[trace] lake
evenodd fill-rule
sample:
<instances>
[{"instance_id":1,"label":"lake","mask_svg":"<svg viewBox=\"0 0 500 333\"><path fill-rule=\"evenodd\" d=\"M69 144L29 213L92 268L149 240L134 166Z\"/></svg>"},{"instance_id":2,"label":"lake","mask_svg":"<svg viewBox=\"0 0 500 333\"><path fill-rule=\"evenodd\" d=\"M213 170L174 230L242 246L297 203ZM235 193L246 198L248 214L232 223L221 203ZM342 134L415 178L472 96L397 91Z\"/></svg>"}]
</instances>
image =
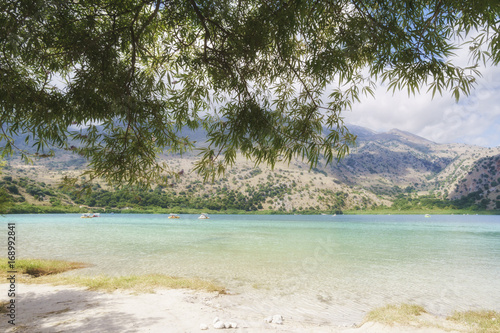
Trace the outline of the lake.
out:
<instances>
[{"instance_id":1,"label":"lake","mask_svg":"<svg viewBox=\"0 0 500 333\"><path fill-rule=\"evenodd\" d=\"M247 294L249 311L279 311L284 315L300 316L306 320L325 321L341 324L359 322L366 312L378 306L403 302L420 304L433 314L447 315L455 310L484 309L500 310L500 216L445 216L401 215L379 216L375 215L307 216L212 215L210 220L199 220L197 215L181 215L181 219L168 219L166 215L102 214L100 218L81 219L79 215L65 214L61 215L7 215L1 218L5 227L8 222L15 222L17 230L17 258L59 259L86 262L94 266L70 274L138 275L150 273L162 273L170 275L210 279L225 286L233 293ZM6 254L6 230L1 244Z\"/></svg>"}]
</instances>

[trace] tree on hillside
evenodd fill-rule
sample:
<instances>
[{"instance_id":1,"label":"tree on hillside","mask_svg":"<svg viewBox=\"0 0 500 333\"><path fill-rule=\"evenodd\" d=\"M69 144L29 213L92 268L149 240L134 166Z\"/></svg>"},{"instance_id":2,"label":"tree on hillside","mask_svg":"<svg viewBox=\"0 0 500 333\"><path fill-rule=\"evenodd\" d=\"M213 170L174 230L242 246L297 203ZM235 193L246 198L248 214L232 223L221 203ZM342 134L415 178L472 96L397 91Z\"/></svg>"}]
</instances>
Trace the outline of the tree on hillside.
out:
<instances>
[{"instance_id":1,"label":"tree on hillside","mask_svg":"<svg viewBox=\"0 0 500 333\"><path fill-rule=\"evenodd\" d=\"M313 167L322 155L329 161L344 156L355 139L344 125L341 114L364 93L370 94L377 80L385 82L390 89L406 89L413 94L421 88L437 92L447 91L457 98L462 94L468 94L478 74L477 65L484 63L498 64L500 57L499 19L500 7L498 0L469 1L465 0L403 1L371 0L292 0L282 1L250 0L68 0L0 0L0 113L2 152L8 154L16 150L13 138L20 133L29 133L29 139L38 149L38 157L48 157L50 146L72 150L88 159L92 177L102 177L117 183L145 183L164 175L164 166L158 163L157 156L161 151L184 152L194 147L192 141L180 133L183 128L203 128L207 131L209 147L202 150L196 167L205 177L222 172L226 165L233 163L237 150L248 158L273 165L279 160L289 161L295 157L305 158ZM474 66L463 68L448 61L460 42L468 42Z\"/></svg>"},{"instance_id":2,"label":"tree on hillside","mask_svg":"<svg viewBox=\"0 0 500 333\"><path fill-rule=\"evenodd\" d=\"M4 186L0 186L0 214L3 214L9 209L12 204L12 196L8 194L7 190ZM5 163L4 161L0 159L0 169L4 167ZM5 178L4 176L4 181L10 179L9 183L13 179L7 176ZM18 190L16 186L16 191L19 191ZM1 171L0 174L1 176Z\"/></svg>"}]
</instances>

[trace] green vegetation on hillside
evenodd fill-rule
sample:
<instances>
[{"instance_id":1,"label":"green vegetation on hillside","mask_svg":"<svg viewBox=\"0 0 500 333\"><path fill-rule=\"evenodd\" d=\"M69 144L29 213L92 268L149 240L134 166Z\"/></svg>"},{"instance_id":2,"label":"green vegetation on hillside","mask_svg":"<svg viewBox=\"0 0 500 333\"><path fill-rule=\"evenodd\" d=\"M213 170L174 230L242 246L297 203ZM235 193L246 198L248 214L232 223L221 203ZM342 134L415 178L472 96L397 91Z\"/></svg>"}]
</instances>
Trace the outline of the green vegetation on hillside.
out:
<instances>
[{"instance_id":1,"label":"green vegetation on hillside","mask_svg":"<svg viewBox=\"0 0 500 333\"><path fill-rule=\"evenodd\" d=\"M88 193L77 184L72 190L62 186L55 186L24 177L16 178L5 176L0 180L0 196L3 190L3 199L11 204L3 207L2 213L82 213L90 210L94 212L161 213L196 213L203 211L210 213L237 213L248 212L269 214L278 213L282 214L291 213L311 214L328 213L340 214L344 212L365 214L370 213L470 213L486 212L492 200L482 197L481 192L473 192L457 200L445 199L435 194L417 196L410 187L399 191L391 206L374 204L365 196L358 192L348 193L340 191L310 189L309 184L299 185L294 181L282 182L286 176L275 177L268 176L265 182L247 183L238 189L228 187L229 179L222 178L215 186L209 186L197 180L185 182L174 187L164 187L159 185L152 189L147 190L139 187L127 187L112 189L104 189L98 184L93 184ZM300 198L305 192L319 204L314 206L284 205L291 196ZM496 207L499 207L500 198L497 198ZM260 172L255 170L249 177ZM349 199L353 201L348 205Z\"/></svg>"},{"instance_id":2,"label":"green vegetation on hillside","mask_svg":"<svg viewBox=\"0 0 500 333\"><path fill-rule=\"evenodd\" d=\"M394 210L406 211L420 209L438 209L459 210L457 209L475 211L486 210L491 201L490 199L485 199L481 196L481 192L477 191L478 192L473 192L457 200L452 200L439 198L433 195L414 196L401 194L395 199L391 208ZM496 202L497 209L500 209L500 200Z\"/></svg>"}]
</instances>

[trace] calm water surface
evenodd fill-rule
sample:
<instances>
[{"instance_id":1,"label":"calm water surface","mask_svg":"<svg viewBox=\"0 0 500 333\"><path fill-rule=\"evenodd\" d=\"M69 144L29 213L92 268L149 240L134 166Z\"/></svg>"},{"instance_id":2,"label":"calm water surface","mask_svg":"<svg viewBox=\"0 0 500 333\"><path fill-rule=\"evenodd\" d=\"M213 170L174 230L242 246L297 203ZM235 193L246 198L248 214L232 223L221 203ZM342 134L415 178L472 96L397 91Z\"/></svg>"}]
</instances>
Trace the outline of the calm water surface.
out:
<instances>
[{"instance_id":1,"label":"calm water surface","mask_svg":"<svg viewBox=\"0 0 500 333\"><path fill-rule=\"evenodd\" d=\"M237 293L242 292L250 298L249 311L279 308L282 313L338 323L352 323L360 320L366 311L385 304L408 302L423 305L429 312L444 316L455 310L488 309L500 310L500 216L494 216L382 216L264 216L212 215L210 220L198 220L196 215L183 215L177 220L167 219L167 215L105 215L92 219L80 219L78 215L62 215L8 215L1 218L6 231L6 222L16 222L18 257L54 258L92 263L95 266L76 272L80 274L95 274L124 275L158 273L181 276L195 276L215 280ZM1 242L4 249L6 237Z\"/></svg>"}]
</instances>

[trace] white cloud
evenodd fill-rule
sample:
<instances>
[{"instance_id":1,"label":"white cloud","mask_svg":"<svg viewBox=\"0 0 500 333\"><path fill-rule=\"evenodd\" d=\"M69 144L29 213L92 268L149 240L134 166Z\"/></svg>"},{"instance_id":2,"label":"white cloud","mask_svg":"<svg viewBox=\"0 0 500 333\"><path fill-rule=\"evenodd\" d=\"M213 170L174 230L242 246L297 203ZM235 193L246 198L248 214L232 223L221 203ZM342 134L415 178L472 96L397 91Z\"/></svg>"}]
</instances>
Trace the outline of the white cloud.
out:
<instances>
[{"instance_id":1,"label":"white cloud","mask_svg":"<svg viewBox=\"0 0 500 333\"><path fill-rule=\"evenodd\" d=\"M409 97L406 91L389 92L383 87L379 86L375 93L375 98L369 97L363 98L360 103L354 105L352 112L344 112L345 122L365 127L381 132L396 128L410 132L436 142L443 143L460 142L485 146L500 146L500 67L489 67L482 70L483 77L478 80L476 87L469 97L463 96L457 104L449 92L444 92L443 96L436 95L433 100L430 93L425 93L425 90L418 95Z\"/></svg>"}]
</instances>

